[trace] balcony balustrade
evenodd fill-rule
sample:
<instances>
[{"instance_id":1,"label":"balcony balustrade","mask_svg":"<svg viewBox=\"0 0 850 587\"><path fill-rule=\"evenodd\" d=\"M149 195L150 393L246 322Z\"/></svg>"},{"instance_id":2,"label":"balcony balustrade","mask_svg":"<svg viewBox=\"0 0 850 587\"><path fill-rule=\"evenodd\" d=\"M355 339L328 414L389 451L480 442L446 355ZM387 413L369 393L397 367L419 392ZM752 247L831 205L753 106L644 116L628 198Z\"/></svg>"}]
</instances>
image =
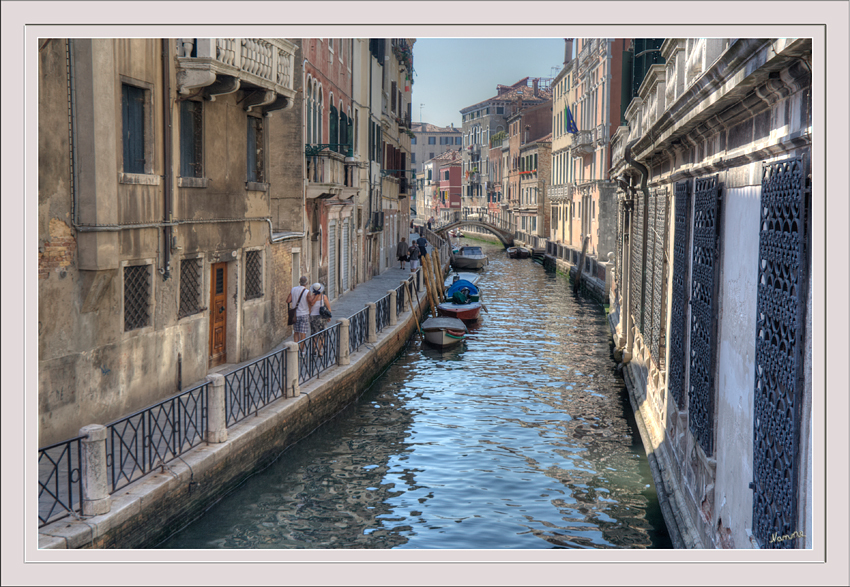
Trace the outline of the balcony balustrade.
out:
<instances>
[{"instance_id":1,"label":"balcony balustrade","mask_svg":"<svg viewBox=\"0 0 850 587\"><path fill-rule=\"evenodd\" d=\"M584 155L593 153L594 147L593 131L585 131L580 131L571 135L571 141L570 148L574 155Z\"/></svg>"},{"instance_id":2,"label":"balcony balustrade","mask_svg":"<svg viewBox=\"0 0 850 587\"><path fill-rule=\"evenodd\" d=\"M308 183L306 193L307 199L336 197L342 200L348 199L357 194L360 183L360 170L356 162L339 153L328 150L319 150L318 152L310 151L306 157L306 169Z\"/></svg>"},{"instance_id":3,"label":"balcony balustrade","mask_svg":"<svg viewBox=\"0 0 850 587\"><path fill-rule=\"evenodd\" d=\"M234 92L240 89L265 90L265 92L252 92L252 97L241 102L245 110L259 109L265 112L290 107L295 96L293 81L295 44L283 39L239 38L178 38L177 61L177 82L180 93L186 95L193 93L202 87L206 97L214 101L215 96Z\"/></svg>"}]
</instances>

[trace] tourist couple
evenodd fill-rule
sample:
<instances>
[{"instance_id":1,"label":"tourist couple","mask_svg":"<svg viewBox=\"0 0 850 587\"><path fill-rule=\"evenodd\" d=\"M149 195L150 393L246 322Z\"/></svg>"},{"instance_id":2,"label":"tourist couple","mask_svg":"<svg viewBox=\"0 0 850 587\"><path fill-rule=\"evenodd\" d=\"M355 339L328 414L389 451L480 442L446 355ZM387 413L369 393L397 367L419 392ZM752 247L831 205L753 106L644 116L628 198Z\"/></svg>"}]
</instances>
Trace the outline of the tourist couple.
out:
<instances>
[{"instance_id":1,"label":"tourist couple","mask_svg":"<svg viewBox=\"0 0 850 587\"><path fill-rule=\"evenodd\" d=\"M302 276L299 281L300 285L293 287L286 301L290 309L296 309L296 317L293 329L293 338L296 343L305 339L308 335L317 333L325 329L331 316L331 306L321 283L316 283L308 290L306 286L308 280L306 276Z\"/></svg>"}]
</instances>

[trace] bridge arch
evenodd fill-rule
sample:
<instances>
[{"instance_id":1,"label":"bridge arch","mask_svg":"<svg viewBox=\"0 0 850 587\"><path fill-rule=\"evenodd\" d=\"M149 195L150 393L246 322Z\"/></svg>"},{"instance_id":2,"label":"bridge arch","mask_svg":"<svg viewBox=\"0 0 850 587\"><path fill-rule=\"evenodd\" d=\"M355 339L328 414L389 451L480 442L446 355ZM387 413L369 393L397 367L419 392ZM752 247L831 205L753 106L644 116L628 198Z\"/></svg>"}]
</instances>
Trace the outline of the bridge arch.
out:
<instances>
[{"instance_id":1,"label":"bridge arch","mask_svg":"<svg viewBox=\"0 0 850 587\"><path fill-rule=\"evenodd\" d=\"M491 233L498 238L505 248L513 246L514 242L513 234L508 231L504 230L489 223L478 220L465 219L454 220L434 230L433 232L439 235L443 235L447 231L462 226L474 226L482 228Z\"/></svg>"}]
</instances>

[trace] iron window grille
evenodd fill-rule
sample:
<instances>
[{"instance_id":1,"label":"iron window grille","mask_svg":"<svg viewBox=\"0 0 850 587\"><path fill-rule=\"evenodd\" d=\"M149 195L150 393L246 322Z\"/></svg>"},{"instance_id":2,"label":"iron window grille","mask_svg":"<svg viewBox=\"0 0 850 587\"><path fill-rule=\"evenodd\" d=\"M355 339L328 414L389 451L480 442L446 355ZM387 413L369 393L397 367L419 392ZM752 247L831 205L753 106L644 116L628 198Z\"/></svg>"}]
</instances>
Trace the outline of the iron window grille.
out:
<instances>
[{"instance_id":1,"label":"iron window grille","mask_svg":"<svg viewBox=\"0 0 850 587\"><path fill-rule=\"evenodd\" d=\"M202 259L185 259L181 261L180 270L180 302L178 316L180 318L186 317L202 311L201 292Z\"/></svg>"},{"instance_id":2,"label":"iron window grille","mask_svg":"<svg viewBox=\"0 0 850 587\"><path fill-rule=\"evenodd\" d=\"M261 251L246 251L245 288L245 300L255 299L263 296L262 279L262 262Z\"/></svg>"},{"instance_id":3,"label":"iron window grille","mask_svg":"<svg viewBox=\"0 0 850 587\"><path fill-rule=\"evenodd\" d=\"M150 324L150 310L151 278L149 265L137 265L135 266L125 266L124 271L124 312L125 332L145 327Z\"/></svg>"}]
</instances>

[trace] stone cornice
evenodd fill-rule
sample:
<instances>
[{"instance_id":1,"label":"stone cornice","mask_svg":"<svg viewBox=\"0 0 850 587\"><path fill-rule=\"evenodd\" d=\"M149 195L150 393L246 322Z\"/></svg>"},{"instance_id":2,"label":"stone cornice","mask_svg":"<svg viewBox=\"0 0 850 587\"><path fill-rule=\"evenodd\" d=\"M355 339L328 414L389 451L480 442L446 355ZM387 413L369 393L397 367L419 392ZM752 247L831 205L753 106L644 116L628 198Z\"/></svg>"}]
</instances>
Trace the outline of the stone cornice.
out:
<instances>
[{"instance_id":1,"label":"stone cornice","mask_svg":"<svg viewBox=\"0 0 850 587\"><path fill-rule=\"evenodd\" d=\"M664 40L660 48L660 52L666 63L668 63L670 59L674 54L685 50L686 39L669 38Z\"/></svg>"},{"instance_id":2,"label":"stone cornice","mask_svg":"<svg viewBox=\"0 0 850 587\"><path fill-rule=\"evenodd\" d=\"M658 84L664 84L666 80L666 66L663 64L653 64L649 69L645 77L638 90L638 95L642 100L646 100L649 94L655 90Z\"/></svg>"},{"instance_id":3,"label":"stone cornice","mask_svg":"<svg viewBox=\"0 0 850 587\"><path fill-rule=\"evenodd\" d=\"M666 149L670 144L688 134L698 127L713 128L728 128L742 119L769 108L769 99L777 100L791 91L782 92L778 85L789 86L785 80L769 77L771 73L778 72L795 63L799 56L811 51L811 38L798 39L739 39L710 68L667 107L650 129L646 129L632 150L636 159L644 160L654 152ZM765 90L760 88L764 83L771 89ZM784 45L776 51L777 42Z\"/></svg>"}]
</instances>

